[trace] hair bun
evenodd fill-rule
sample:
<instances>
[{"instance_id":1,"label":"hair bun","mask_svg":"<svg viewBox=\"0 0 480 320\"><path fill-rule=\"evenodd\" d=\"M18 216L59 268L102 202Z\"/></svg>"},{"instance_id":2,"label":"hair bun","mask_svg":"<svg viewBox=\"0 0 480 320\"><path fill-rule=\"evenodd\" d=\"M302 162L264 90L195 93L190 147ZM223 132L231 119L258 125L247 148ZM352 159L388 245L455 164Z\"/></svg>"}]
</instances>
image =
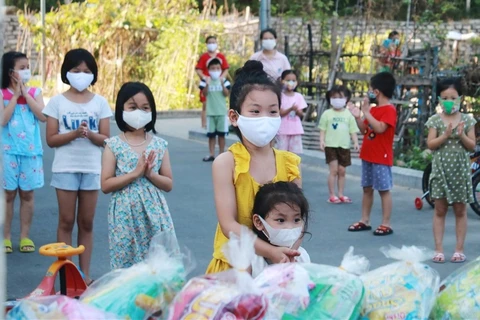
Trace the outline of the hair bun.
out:
<instances>
[{"instance_id":1,"label":"hair bun","mask_svg":"<svg viewBox=\"0 0 480 320\"><path fill-rule=\"evenodd\" d=\"M250 60L245 63L243 67L239 69L235 72L235 81L248 81L247 79L260 76L261 77L268 77L267 73L265 72L263 68L263 64L261 62L254 60Z\"/></svg>"}]
</instances>

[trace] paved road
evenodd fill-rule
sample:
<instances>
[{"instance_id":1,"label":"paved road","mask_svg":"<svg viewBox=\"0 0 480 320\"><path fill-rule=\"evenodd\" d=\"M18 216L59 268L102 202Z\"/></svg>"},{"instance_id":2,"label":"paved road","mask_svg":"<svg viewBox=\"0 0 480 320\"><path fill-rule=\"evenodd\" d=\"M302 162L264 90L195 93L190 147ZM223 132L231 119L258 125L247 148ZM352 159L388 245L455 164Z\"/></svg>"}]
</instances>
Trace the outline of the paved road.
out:
<instances>
[{"instance_id":1,"label":"paved road","mask_svg":"<svg viewBox=\"0 0 480 320\"><path fill-rule=\"evenodd\" d=\"M313 262L335 265L339 264L344 253L350 245L354 245L357 252L365 255L370 259L373 269L389 262L378 250L382 245L415 245L432 246L431 221L432 210L428 208L418 211L413 208L413 199L420 194L420 190L410 190L399 187L395 188L393 194L394 207L393 218L394 235L387 237L375 237L370 233L351 233L346 231L348 225L359 218L361 194L358 177L348 177L347 194L355 201L351 205L330 205L326 203L327 195L325 166L321 163L319 167L303 167L304 189L312 207L310 230L312 237L305 240L304 246L310 254ZM193 252L197 262L193 275L202 274L210 260L216 220L212 193L211 172L211 165L201 161L207 150L206 144L185 140L188 125L199 120L159 120L158 127L161 135L169 141L174 175L174 189L167 198L180 242ZM52 260L37 253L21 255L15 247L15 252L7 257L8 268L7 298L21 297L29 293L38 285ZM47 185L36 193L36 211L31 235L38 246L56 241L57 205L54 190ZM97 278L109 271L107 228L107 215L109 196L101 195L99 202L94 226L95 244L92 262L92 277ZM466 253L469 258L474 258L478 253L480 219L469 210L470 233L467 240ZM445 241L446 254L451 255L454 249L455 238L453 216L449 215ZM458 265L448 263L435 266L443 278L459 266ZM53 154L47 147L45 155L46 182L50 181L50 168ZM377 196L373 211L373 225L380 223L380 204ZM13 227L13 240L19 237L19 220L16 212Z\"/></svg>"}]
</instances>

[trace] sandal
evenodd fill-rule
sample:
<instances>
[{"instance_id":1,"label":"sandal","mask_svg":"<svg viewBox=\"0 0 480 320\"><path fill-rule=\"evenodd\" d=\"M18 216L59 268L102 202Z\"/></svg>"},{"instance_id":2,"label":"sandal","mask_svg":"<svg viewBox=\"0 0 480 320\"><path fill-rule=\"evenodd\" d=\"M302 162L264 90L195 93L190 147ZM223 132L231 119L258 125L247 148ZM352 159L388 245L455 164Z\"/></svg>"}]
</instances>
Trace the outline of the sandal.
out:
<instances>
[{"instance_id":1,"label":"sandal","mask_svg":"<svg viewBox=\"0 0 480 320\"><path fill-rule=\"evenodd\" d=\"M203 158L203 162L211 162L215 160L215 157L213 156L208 156Z\"/></svg>"},{"instance_id":2,"label":"sandal","mask_svg":"<svg viewBox=\"0 0 480 320\"><path fill-rule=\"evenodd\" d=\"M345 196L340 197L338 199L343 203L348 203L348 204L352 203L352 201L349 197Z\"/></svg>"},{"instance_id":3,"label":"sandal","mask_svg":"<svg viewBox=\"0 0 480 320\"><path fill-rule=\"evenodd\" d=\"M436 263L445 263L445 257L443 253L439 252L437 252L432 259L433 262Z\"/></svg>"},{"instance_id":4,"label":"sandal","mask_svg":"<svg viewBox=\"0 0 480 320\"><path fill-rule=\"evenodd\" d=\"M381 225L372 233L376 236L384 236L393 234L393 229L387 226Z\"/></svg>"},{"instance_id":5,"label":"sandal","mask_svg":"<svg viewBox=\"0 0 480 320\"><path fill-rule=\"evenodd\" d=\"M327 201L329 203L334 204L338 204L342 202L338 197L334 196L330 197Z\"/></svg>"},{"instance_id":6,"label":"sandal","mask_svg":"<svg viewBox=\"0 0 480 320\"><path fill-rule=\"evenodd\" d=\"M452 257L451 260L452 263L462 263L466 261L466 257L464 253L459 252L455 252Z\"/></svg>"},{"instance_id":7,"label":"sandal","mask_svg":"<svg viewBox=\"0 0 480 320\"><path fill-rule=\"evenodd\" d=\"M349 226L348 231L353 232L364 231L368 231L372 229L372 227L360 221L361 222L357 222Z\"/></svg>"},{"instance_id":8,"label":"sandal","mask_svg":"<svg viewBox=\"0 0 480 320\"><path fill-rule=\"evenodd\" d=\"M20 252L24 253L28 253L35 252L35 247L34 243L31 239L27 238L24 238L20 240L20 246L19 244L20 250Z\"/></svg>"},{"instance_id":9,"label":"sandal","mask_svg":"<svg viewBox=\"0 0 480 320\"><path fill-rule=\"evenodd\" d=\"M4 245L5 253L7 253L8 254L13 252L13 248L12 243L10 239L4 239Z\"/></svg>"}]
</instances>

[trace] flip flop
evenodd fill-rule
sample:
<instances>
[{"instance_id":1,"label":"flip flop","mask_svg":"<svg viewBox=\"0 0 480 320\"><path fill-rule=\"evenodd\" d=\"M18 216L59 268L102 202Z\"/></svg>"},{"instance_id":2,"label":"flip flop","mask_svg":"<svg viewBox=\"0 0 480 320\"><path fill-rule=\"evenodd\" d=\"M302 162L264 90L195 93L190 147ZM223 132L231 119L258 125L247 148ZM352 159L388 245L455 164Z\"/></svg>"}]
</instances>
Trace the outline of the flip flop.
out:
<instances>
[{"instance_id":1,"label":"flip flop","mask_svg":"<svg viewBox=\"0 0 480 320\"><path fill-rule=\"evenodd\" d=\"M349 197L345 196L340 197L338 199L343 203L345 203L349 204L353 202L352 201Z\"/></svg>"},{"instance_id":2,"label":"flip flop","mask_svg":"<svg viewBox=\"0 0 480 320\"><path fill-rule=\"evenodd\" d=\"M445 257L443 253L439 252L437 252L432 259L432 262L441 264L445 263Z\"/></svg>"},{"instance_id":3,"label":"flip flop","mask_svg":"<svg viewBox=\"0 0 480 320\"><path fill-rule=\"evenodd\" d=\"M357 222L349 226L348 231L352 232L367 231L371 230L372 228L371 226L367 225L364 223L360 221L361 222Z\"/></svg>"},{"instance_id":4,"label":"flip flop","mask_svg":"<svg viewBox=\"0 0 480 320\"><path fill-rule=\"evenodd\" d=\"M24 238L20 240L19 248L20 246L20 252L24 253L28 253L35 252L35 245L33 241L31 239L27 238Z\"/></svg>"},{"instance_id":5,"label":"flip flop","mask_svg":"<svg viewBox=\"0 0 480 320\"><path fill-rule=\"evenodd\" d=\"M334 196L330 197L327 201L329 203L333 204L337 204L341 203L341 201L338 197Z\"/></svg>"},{"instance_id":6,"label":"flip flop","mask_svg":"<svg viewBox=\"0 0 480 320\"><path fill-rule=\"evenodd\" d=\"M456 252L455 252L452 257L451 260L452 263L464 263L466 261L466 257L464 253Z\"/></svg>"},{"instance_id":7,"label":"flip flop","mask_svg":"<svg viewBox=\"0 0 480 320\"><path fill-rule=\"evenodd\" d=\"M203 162L211 162L215 160L215 157L211 156L208 156L203 158Z\"/></svg>"},{"instance_id":8,"label":"flip flop","mask_svg":"<svg viewBox=\"0 0 480 320\"><path fill-rule=\"evenodd\" d=\"M9 254L13 252L13 248L12 243L10 239L4 239L4 245L5 253Z\"/></svg>"},{"instance_id":9,"label":"flip flop","mask_svg":"<svg viewBox=\"0 0 480 320\"><path fill-rule=\"evenodd\" d=\"M376 236L385 236L393 234L393 229L387 226L381 225L372 233Z\"/></svg>"}]
</instances>

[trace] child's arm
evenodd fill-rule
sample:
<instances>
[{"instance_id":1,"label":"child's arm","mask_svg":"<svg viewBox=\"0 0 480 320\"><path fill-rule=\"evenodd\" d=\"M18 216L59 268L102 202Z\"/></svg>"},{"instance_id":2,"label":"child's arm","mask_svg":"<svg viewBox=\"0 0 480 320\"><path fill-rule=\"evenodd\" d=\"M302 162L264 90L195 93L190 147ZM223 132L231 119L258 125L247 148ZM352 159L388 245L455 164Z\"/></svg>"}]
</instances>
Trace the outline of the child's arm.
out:
<instances>
[{"instance_id":1,"label":"child's arm","mask_svg":"<svg viewBox=\"0 0 480 320\"><path fill-rule=\"evenodd\" d=\"M388 123L382 122L374 118L372 114L370 113L371 107L370 103L368 98L364 98L362 109L364 116L368 123L371 127L374 132L380 134L386 131L388 127ZM360 128L360 124L359 127L362 131L362 133L365 129L365 125L364 123L364 128ZM357 119L357 123L358 125L358 121Z\"/></svg>"},{"instance_id":2,"label":"child's arm","mask_svg":"<svg viewBox=\"0 0 480 320\"><path fill-rule=\"evenodd\" d=\"M109 138L110 134L110 118L104 118L99 121L99 132L97 133L91 132L93 131L88 131L86 136L94 145L98 146L103 147L104 145L105 140Z\"/></svg>"},{"instance_id":3,"label":"child's arm","mask_svg":"<svg viewBox=\"0 0 480 320\"><path fill-rule=\"evenodd\" d=\"M158 173L153 171L152 169L156 160L155 156L151 161L147 161L146 178L159 189L166 192L170 192L173 187L173 179L171 167L168 150L166 150L162 160L162 164Z\"/></svg>"},{"instance_id":4,"label":"child's arm","mask_svg":"<svg viewBox=\"0 0 480 320\"><path fill-rule=\"evenodd\" d=\"M457 129L459 133L460 139L464 147L469 151L474 151L476 144L476 140L474 126L473 126L469 129L467 133L465 133L464 127L465 123L463 121L458 127L458 129Z\"/></svg>"},{"instance_id":5,"label":"child's arm","mask_svg":"<svg viewBox=\"0 0 480 320\"><path fill-rule=\"evenodd\" d=\"M320 150L323 151L325 150L325 130L320 130Z\"/></svg>"},{"instance_id":6,"label":"child's arm","mask_svg":"<svg viewBox=\"0 0 480 320\"><path fill-rule=\"evenodd\" d=\"M73 130L65 134L61 134L58 132L59 128L59 124L58 119L51 117L47 117L46 134L46 139L47 145L51 148L56 148L65 145L78 138L84 138L85 126L80 125L77 130Z\"/></svg>"},{"instance_id":7,"label":"child's arm","mask_svg":"<svg viewBox=\"0 0 480 320\"><path fill-rule=\"evenodd\" d=\"M287 116L291 111L295 110L296 105L292 105L290 108L286 109L284 109L280 108L280 116L283 117Z\"/></svg>"},{"instance_id":8,"label":"child's arm","mask_svg":"<svg viewBox=\"0 0 480 320\"><path fill-rule=\"evenodd\" d=\"M351 133L351 138L354 144L354 148L357 152L359 149L359 145L357 133L353 132L355 133Z\"/></svg>"},{"instance_id":9,"label":"child's arm","mask_svg":"<svg viewBox=\"0 0 480 320\"><path fill-rule=\"evenodd\" d=\"M230 92L230 86L228 82L226 85L226 79L225 81L222 77L221 84L222 82L223 95L226 97L228 97Z\"/></svg>"},{"instance_id":10,"label":"child's arm","mask_svg":"<svg viewBox=\"0 0 480 320\"><path fill-rule=\"evenodd\" d=\"M453 129L451 122L443 134L437 137L438 133L436 128L432 127L429 128L429 130L427 138L427 147L431 150L435 150L439 148L445 143L452 133Z\"/></svg>"},{"instance_id":11,"label":"child's arm","mask_svg":"<svg viewBox=\"0 0 480 320\"><path fill-rule=\"evenodd\" d=\"M140 156L135 170L127 174L120 176L115 176L116 162L115 156L109 147L105 146L102 158L101 183L101 188L103 193L107 194L121 189L128 185L138 178L143 175L145 171L146 163L144 155Z\"/></svg>"},{"instance_id":12,"label":"child's arm","mask_svg":"<svg viewBox=\"0 0 480 320\"><path fill-rule=\"evenodd\" d=\"M19 97L21 96L15 92L12 98L7 105L3 110L3 113L2 126L7 126L7 125L10 120L12 116Z\"/></svg>"},{"instance_id":13,"label":"child's arm","mask_svg":"<svg viewBox=\"0 0 480 320\"><path fill-rule=\"evenodd\" d=\"M212 169L214 192L214 197L218 221L223 234L228 238L231 231L240 236L241 229L241 225L237 220L237 207L235 189L233 182L232 175L234 171L234 161L233 156L229 151L218 156L214 161ZM258 238L255 243L255 250L257 254L270 260L274 263L288 262L294 257L299 255L298 251L282 247L276 247Z\"/></svg>"},{"instance_id":14,"label":"child's arm","mask_svg":"<svg viewBox=\"0 0 480 320\"><path fill-rule=\"evenodd\" d=\"M32 112L39 121L44 122L45 122L47 118L46 117L42 112L45 106L44 103L42 93L40 93L34 98L29 94L27 89L22 82L21 85L22 95L25 97L27 104Z\"/></svg>"}]
</instances>

